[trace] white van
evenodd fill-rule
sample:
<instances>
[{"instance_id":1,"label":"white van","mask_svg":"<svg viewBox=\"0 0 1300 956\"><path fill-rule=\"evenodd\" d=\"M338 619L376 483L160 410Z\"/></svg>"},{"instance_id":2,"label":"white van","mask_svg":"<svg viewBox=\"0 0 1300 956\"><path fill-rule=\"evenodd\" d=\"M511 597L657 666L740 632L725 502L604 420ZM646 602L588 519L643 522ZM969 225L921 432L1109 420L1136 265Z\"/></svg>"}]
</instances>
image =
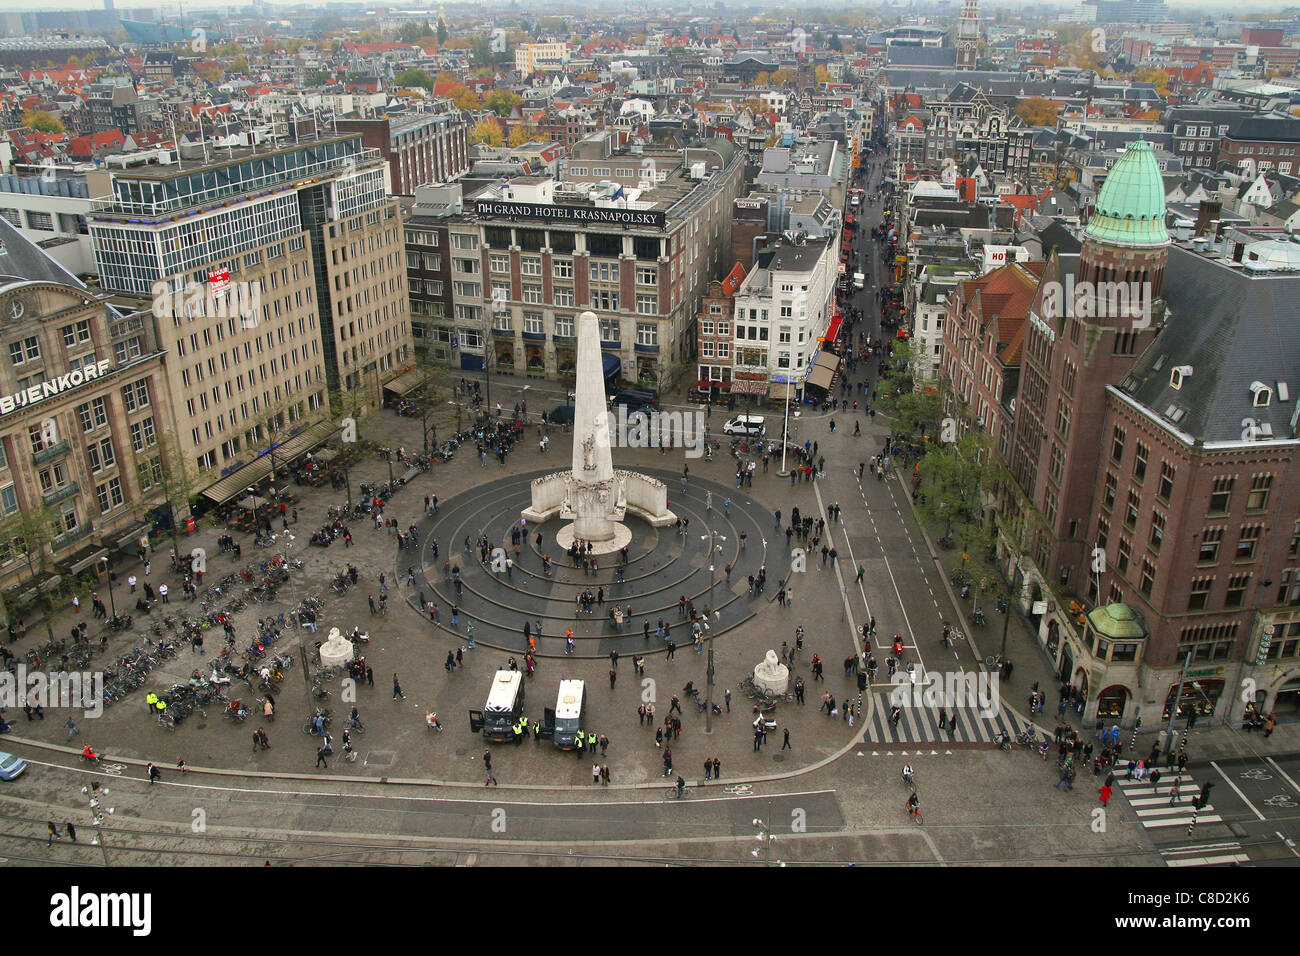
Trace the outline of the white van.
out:
<instances>
[{"instance_id":1,"label":"white van","mask_svg":"<svg viewBox=\"0 0 1300 956\"><path fill-rule=\"evenodd\" d=\"M737 436L753 436L760 437L766 434L763 416L751 416L739 415L724 423L723 430L725 434Z\"/></svg>"},{"instance_id":2,"label":"white van","mask_svg":"<svg viewBox=\"0 0 1300 956\"><path fill-rule=\"evenodd\" d=\"M865 275L861 272L855 272L853 278L855 290L863 290L865 285Z\"/></svg>"},{"instance_id":3,"label":"white van","mask_svg":"<svg viewBox=\"0 0 1300 956\"><path fill-rule=\"evenodd\" d=\"M555 710L554 743L557 748L563 750L572 750L577 748L577 733L582 731L585 714L585 682L581 680L567 679L560 681Z\"/></svg>"},{"instance_id":4,"label":"white van","mask_svg":"<svg viewBox=\"0 0 1300 956\"><path fill-rule=\"evenodd\" d=\"M522 672L502 669L495 672L489 694L484 707L484 721L483 734L488 741L507 742L514 740L514 727L522 714L525 693Z\"/></svg>"}]
</instances>

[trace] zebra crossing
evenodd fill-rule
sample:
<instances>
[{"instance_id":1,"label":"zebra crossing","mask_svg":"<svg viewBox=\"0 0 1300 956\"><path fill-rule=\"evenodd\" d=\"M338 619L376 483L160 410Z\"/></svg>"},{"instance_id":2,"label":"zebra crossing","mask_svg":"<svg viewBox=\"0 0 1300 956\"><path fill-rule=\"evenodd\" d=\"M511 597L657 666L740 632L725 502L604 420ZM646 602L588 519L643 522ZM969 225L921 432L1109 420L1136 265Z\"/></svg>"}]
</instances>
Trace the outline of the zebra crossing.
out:
<instances>
[{"instance_id":1,"label":"zebra crossing","mask_svg":"<svg viewBox=\"0 0 1300 956\"><path fill-rule=\"evenodd\" d=\"M1005 731L1013 741L1024 728L1033 726L1023 722L1006 708L998 708L990 713L978 706L954 707L945 708L947 719L945 728L939 728L939 706L901 706L899 722L895 725L890 719L892 705L889 691L876 693L870 720L866 723L863 742L886 745L921 744L991 744L999 733Z\"/></svg>"},{"instance_id":2,"label":"zebra crossing","mask_svg":"<svg viewBox=\"0 0 1300 956\"><path fill-rule=\"evenodd\" d=\"M1172 834L1176 828L1187 828L1193 820L1193 801L1199 796L1200 786L1188 773L1164 777L1156 787L1146 780L1116 778L1116 785L1132 808L1139 823L1147 830ZM1187 867L1229 865L1251 861L1241 844L1235 841L1220 841L1158 848L1168 867ZM1198 825L1224 822L1222 816L1216 812L1213 804L1208 804L1194 816ZM1172 787L1176 779L1181 779L1179 795L1171 801Z\"/></svg>"}]
</instances>

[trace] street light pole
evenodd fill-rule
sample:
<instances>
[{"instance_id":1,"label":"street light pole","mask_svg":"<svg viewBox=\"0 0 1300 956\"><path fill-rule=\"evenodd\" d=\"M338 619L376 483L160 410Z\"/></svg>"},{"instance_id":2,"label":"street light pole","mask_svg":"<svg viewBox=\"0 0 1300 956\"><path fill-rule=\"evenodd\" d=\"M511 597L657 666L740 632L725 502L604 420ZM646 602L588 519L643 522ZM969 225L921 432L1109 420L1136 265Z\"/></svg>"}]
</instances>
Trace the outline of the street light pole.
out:
<instances>
[{"instance_id":1,"label":"street light pole","mask_svg":"<svg viewBox=\"0 0 1300 956\"><path fill-rule=\"evenodd\" d=\"M1168 731L1168 750L1172 752L1174 736L1174 723L1178 715L1188 672L1193 654L1189 649L1184 660L1177 693L1174 706L1170 713Z\"/></svg>"},{"instance_id":2,"label":"street light pole","mask_svg":"<svg viewBox=\"0 0 1300 956\"><path fill-rule=\"evenodd\" d=\"M100 559L107 576L108 591L110 596L110 607L113 618L116 619L115 603L113 593L113 589L112 574L107 556Z\"/></svg>"},{"instance_id":3,"label":"street light pole","mask_svg":"<svg viewBox=\"0 0 1300 956\"><path fill-rule=\"evenodd\" d=\"M714 614L714 588L716 577L715 555L719 549L715 543L716 539L727 540L710 528L708 536L709 546L709 571L710 575L709 602L703 623L707 633L708 653L706 676L706 734L712 734L713 698L713 688L715 681L715 663L712 626L709 618L709 614Z\"/></svg>"},{"instance_id":4,"label":"street light pole","mask_svg":"<svg viewBox=\"0 0 1300 956\"><path fill-rule=\"evenodd\" d=\"M784 405L783 426L782 457L781 469L777 474L782 477L786 477L790 474L786 466L786 454L788 442L789 405L791 384L787 375L787 386Z\"/></svg>"}]
</instances>

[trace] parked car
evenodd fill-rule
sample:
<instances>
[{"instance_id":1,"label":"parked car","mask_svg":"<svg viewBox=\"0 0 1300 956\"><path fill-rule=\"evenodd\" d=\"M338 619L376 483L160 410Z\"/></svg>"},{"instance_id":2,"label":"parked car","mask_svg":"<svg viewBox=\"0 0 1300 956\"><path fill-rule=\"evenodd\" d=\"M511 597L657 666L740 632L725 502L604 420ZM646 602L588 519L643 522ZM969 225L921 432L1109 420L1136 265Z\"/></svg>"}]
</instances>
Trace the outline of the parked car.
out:
<instances>
[{"instance_id":1,"label":"parked car","mask_svg":"<svg viewBox=\"0 0 1300 956\"><path fill-rule=\"evenodd\" d=\"M26 771L27 765L23 759L11 754L0 752L0 780L12 781Z\"/></svg>"},{"instance_id":2,"label":"parked car","mask_svg":"<svg viewBox=\"0 0 1300 956\"><path fill-rule=\"evenodd\" d=\"M760 437L766 434L763 416L750 416L740 415L731 419L724 424L723 428L724 434L738 436L751 436Z\"/></svg>"}]
</instances>

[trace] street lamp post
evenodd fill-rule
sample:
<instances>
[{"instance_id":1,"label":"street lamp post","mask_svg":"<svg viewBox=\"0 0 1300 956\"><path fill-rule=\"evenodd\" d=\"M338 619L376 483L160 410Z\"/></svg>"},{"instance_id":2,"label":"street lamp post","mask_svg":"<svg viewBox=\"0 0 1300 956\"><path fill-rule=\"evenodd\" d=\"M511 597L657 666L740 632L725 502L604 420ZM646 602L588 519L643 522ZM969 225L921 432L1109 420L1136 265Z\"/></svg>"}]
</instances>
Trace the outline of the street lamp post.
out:
<instances>
[{"instance_id":1,"label":"street lamp post","mask_svg":"<svg viewBox=\"0 0 1300 956\"><path fill-rule=\"evenodd\" d=\"M712 715L713 688L715 681L715 663L712 628L709 619L711 613L716 615L714 609L714 588L716 576L715 554L722 549L716 544L716 540L726 541L725 537L718 535L710 528L707 539L701 535L701 540L709 540L709 571L710 575L709 598L709 605L706 609L704 626L707 633L708 649L706 680L706 734L712 734Z\"/></svg>"},{"instance_id":2,"label":"street lamp post","mask_svg":"<svg viewBox=\"0 0 1300 956\"><path fill-rule=\"evenodd\" d=\"M99 559L99 563L102 565L106 575L110 600L110 608L114 619L116 619L115 603L113 593L113 586L112 573L109 566L109 561L106 556Z\"/></svg>"},{"instance_id":3,"label":"street lamp post","mask_svg":"<svg viewBox=\"0 0 1300 956\"><path fill-rule=\"evenodd\" d=\"M1179 712L1184 689L1192 657L1192 653L1189 649L1184 660L1177 693L1174 705L1170 713L1168 729L1168 750L1172 752L1175 737L1174 724Z\"/></svg>"}]
</instances>

